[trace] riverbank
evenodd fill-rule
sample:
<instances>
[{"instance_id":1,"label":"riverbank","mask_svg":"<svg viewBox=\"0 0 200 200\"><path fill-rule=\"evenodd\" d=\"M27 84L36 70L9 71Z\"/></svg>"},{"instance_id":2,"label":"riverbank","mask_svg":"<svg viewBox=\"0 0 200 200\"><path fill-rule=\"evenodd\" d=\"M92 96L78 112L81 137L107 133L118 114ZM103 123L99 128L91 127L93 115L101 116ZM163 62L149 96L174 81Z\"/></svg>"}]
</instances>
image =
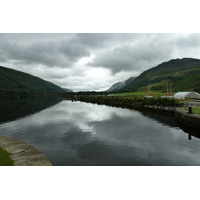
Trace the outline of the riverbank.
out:
<instances>
[{"instance_id":1,"label":"riverbank","mask_svg":"<svg viewBox=\"0 0 200 200\"><path fill-rule=\"evenodd\" d=\"M182 105L182 103L181 103L175 99L163 98L158 97L156 98L135 97L121 97L105 96L83 95L79 95L81 96L71 97L71 98L66 96L65 98L69 100L71 99L72 101L76 100L85 102L101 104L112 106L130 108L130 109L135 108L148 108L164 110L173 110L177 107L183 106Z\"/></svg>"},{"instance_id":2,"label":"riverbank","mask_svg":"<svg viewBox=\"0 0 200 200\"><path fill-rule=\"evenodd\" d=\"M180 122L190 127L200 129L200 115L192 113L187 112L189 111L184 110L184 108L176 108L175 111L175 118Z\"/></svg>"},{"instance_id":3,"label":"riverbank","mask_svg":"<svg viewBox=\"0 0 200 200\"><path fill-rule=\"evenodd\" d=\"M16 139L9 137L0 135L0 147L1 147L11 154L10 157L14 162L14 165L17 166L52 166L52 165L47 157L41 152L29 144L26 143Z\"/></svg>"}]
</instances>

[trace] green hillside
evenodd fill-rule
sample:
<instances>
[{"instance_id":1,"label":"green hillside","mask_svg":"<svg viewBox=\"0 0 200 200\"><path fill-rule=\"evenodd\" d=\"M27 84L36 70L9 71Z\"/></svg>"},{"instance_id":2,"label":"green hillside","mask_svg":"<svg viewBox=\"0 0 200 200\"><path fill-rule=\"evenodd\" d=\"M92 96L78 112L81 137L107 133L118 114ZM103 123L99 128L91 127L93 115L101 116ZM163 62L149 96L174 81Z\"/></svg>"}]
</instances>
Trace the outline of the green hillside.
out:
<instances>
[{"instance_id":1,"label":"green hillside","mask_svg":"<svg viewBox=\"0 0 200 200\"><path fill-rule=\"evenodd\" d=\"M182 59L174 59L167 62L165 62L159 65L144 72L130 83L118 91L119 92L142 91L147 91L148 85L151 84L151 91L167 92L168 89L168 92L172 89L173 92L184 91L193 91L200 92L200 59L184 58Z\"/></svg>"},{"instance_id":2,"label":"green hillside","mask_svg":"<svg viewBox=\"0 0 200 200\"><path fill-rule=\"evenodd\" d=\"M22 72L12 69L7 68L0 66L0 89L1 93L4 92L13 92L36 93L51 94L66 93L66 91L62 88L50 82L44 80L38 77Z\"/></svg>"}]
</instances>

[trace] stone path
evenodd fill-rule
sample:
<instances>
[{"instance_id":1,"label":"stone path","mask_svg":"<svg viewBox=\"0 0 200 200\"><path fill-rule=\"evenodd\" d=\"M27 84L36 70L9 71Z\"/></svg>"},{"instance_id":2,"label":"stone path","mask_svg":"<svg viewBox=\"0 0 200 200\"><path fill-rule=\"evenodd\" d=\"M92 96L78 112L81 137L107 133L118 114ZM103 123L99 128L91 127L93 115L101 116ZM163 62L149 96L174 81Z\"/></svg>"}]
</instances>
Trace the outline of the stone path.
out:
<instances>
[{"instance_id":1,"label":"stone path","mask_svg":"<svg viewBox=\"0 0 200 200\"><path fill-rule=\"evenodd\" d=\"M8 152L11 153L11 159L14 161L14 165L17 166L52 166L52 165L47 157L41 152L32 146L26 143L16 139L9 137L0 135L0 146Z\"/></svg>"}]
</instances>

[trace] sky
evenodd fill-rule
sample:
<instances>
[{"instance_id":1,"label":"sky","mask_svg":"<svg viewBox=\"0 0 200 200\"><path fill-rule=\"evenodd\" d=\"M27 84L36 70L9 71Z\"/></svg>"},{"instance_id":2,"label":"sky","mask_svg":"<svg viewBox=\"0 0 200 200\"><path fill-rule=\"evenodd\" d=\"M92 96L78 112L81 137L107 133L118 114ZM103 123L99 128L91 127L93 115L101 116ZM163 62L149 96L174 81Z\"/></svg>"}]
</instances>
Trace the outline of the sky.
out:
<instances>
[{"instance_id":1,"label":"sky","mask_svg":"<svg viewBox=\"0 0 200 200\"><path fill-rule=\"evenodd\" d=\"M28 73L49 81L64 88L72 89L74 91L85 91L89 90L102 91L107 89L116 82L124 81L131 77L138 77L142 72L172 59L187 57L200 59L200 33L110 33L0 33L0 65L6 67L14 69Z\"/></svg>"}]
</instances>

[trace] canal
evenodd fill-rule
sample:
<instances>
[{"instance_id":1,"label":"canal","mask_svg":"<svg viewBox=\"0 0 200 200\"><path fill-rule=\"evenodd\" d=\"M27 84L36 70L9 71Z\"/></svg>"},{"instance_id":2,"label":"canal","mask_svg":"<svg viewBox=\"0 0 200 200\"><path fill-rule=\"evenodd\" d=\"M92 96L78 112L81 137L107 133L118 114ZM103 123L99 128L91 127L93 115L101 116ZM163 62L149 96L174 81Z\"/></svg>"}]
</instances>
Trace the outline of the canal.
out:
<instances>
[{"instance_id":1,"label":"canal","mask_svg":"<svg viewBox=\"0 0 200 200\"><path fill-rule=\"evenodd\" d=\"M35 99L0 102L1 115L0 118L0 135L9 136L28 143L32 145L45 154L54 166L194 166L200 166L200 141L197 134L189 133L190 130L184 129L177 123L172 113L166 111L165 113L153 110L133 110L106 106L82 102L74 102L58 98L46 98L42 99Z\"/></svg>"}]
</instances>

